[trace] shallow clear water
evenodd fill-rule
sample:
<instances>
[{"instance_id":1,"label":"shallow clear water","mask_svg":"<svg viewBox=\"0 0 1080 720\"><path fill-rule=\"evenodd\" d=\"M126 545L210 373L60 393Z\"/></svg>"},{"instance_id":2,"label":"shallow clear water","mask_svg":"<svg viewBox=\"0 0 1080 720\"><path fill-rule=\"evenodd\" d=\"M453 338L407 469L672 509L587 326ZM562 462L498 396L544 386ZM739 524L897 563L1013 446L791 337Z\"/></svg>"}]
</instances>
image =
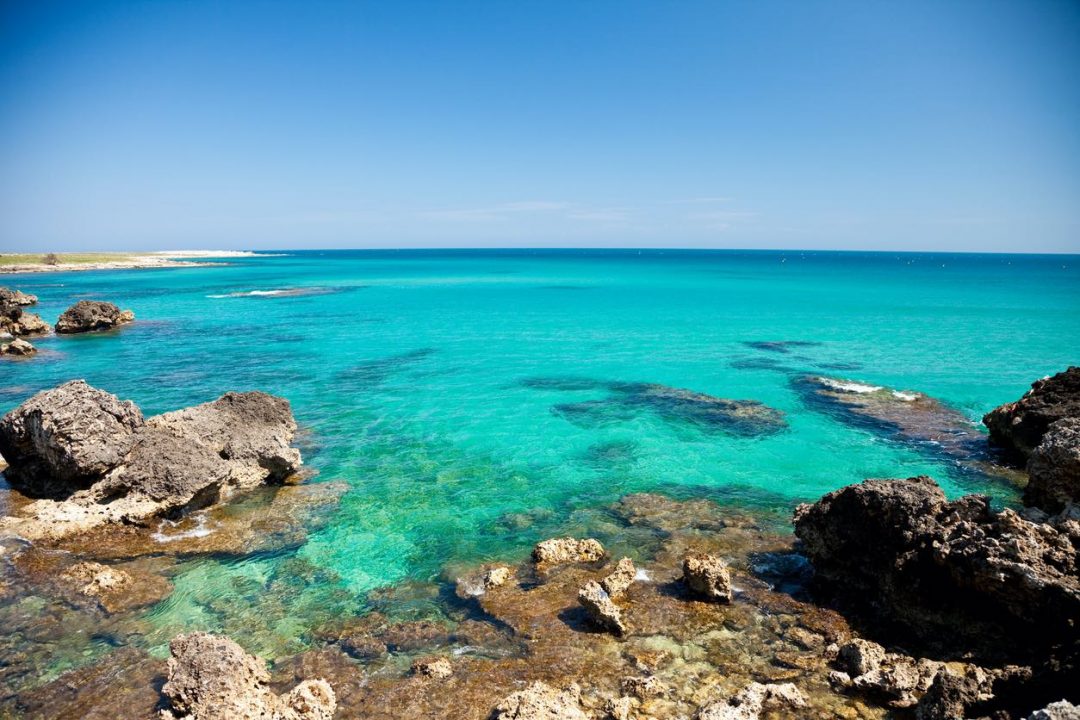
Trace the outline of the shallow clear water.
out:
<instances>
[{"instance_id":1,"label":"shallow clear water","mask_svg":"<svg viewBox=\"0 0 1080 720\"><path fill-rule=\"evenodd\" d=\"M299 551L235 560L204 558L183 564L173 597L147 613L144 643L157 649L180 628L227 630L255 651L271 656L298 650L311 627L334 615L361 609L369 591L401 580L435 580L448 564L519 556L545 534L579 528L604 534L603 506L629 492L652 490L746 505L774 515L782 527L794 504L865 477L931 474L951 493L989 492L1005 503L1014 498L1012 489L957 470L951 463L807 408L790 384L793 376L811 372L928 393L976 420L993 406L1019 396L1032 380L1080 361L1080 256L1048 256L734 252L461 252L302 252L233 261L228 267L0 277L0 282L40 295L37 311L50 322L76 298L108 299L135 311L138 322L114 334L42 339L39 359L0 364L0 410L7 411L37 390L77 377L137 402L148 415L212 399L228 389L262 389L288 398L304 431L299 441L319 480L344 480L352 488ZM653 382L734 399L756 400L785 413L787 429L759 434L702 425L646 404L622 401L606 383ZM782 352L748 346L754 341L805 341ZM308 294L248 294L298 288L321 290Z\"/></svg>"}]
</instances>

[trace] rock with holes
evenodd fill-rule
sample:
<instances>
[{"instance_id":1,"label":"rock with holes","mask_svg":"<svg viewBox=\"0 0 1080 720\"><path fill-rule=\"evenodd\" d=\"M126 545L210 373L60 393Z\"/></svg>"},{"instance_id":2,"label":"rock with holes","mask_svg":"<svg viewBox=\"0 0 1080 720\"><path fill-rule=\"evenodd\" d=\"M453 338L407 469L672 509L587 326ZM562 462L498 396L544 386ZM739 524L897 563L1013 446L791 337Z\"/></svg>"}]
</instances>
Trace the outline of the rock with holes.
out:
<instances>
[{"instance_id":1,"label":"rock with holes","mask_svg":"<svg viewBox=\"0 0 1080 720\"><path fill-rule=\"evenodd\" d=\"M574 563L590 563L597 562L603 559L605 555L604 549L600 542L594 539L555 538L538 543L533 550L533 559L538 565L549 568L560 565Z\"/></svg>"},{"instance_id":2,"label":"rock with holes","mask_svg":"<svg viewBox=\"0 0 1080 720\"><path fill-rule=\"evenodd\" d=\"M686 556L683 565L683 579L689 589L696 594L713 601L722 602L730 602L732 597L732 589L730 573L725 563L720 558L707 554L696 553Z\"/></svg>"},{"instance_id":3,"label":"rock with holes","mask_svg":"<svg viewBox=\"0 0 1080 720\"><path fill-rule=\"evenodd\" d=\"M55 331L59 334L73 334L109 330L134 321L134 313L129 310L121 310L116 304L101 301L81 300L66 310L59 318L55 326Z\"/></svg>"},{"instance_id":4,"label":"rock with holes","mask_svg":"<svg viewBox=\"0 0 1080 720\"><path fill-rule=\"evenodd\" d=\"M493 714L494 720L590 720L582 707L580 686L573 684L562 690L558 690L542 682L534 682L525 689L511 694L497 705Z\"/></svg>"}]
</instances>

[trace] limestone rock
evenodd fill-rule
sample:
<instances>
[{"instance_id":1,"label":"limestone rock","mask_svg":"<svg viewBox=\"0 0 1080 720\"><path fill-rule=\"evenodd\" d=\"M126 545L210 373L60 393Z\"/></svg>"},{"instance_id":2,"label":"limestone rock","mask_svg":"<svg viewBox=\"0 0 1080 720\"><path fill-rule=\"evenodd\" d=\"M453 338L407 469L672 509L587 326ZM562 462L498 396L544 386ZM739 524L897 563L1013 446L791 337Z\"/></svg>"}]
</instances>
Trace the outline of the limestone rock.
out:
<instances>
[{"instance_id":1,"label":"limestone rock","mask_svg":"<svg viewBox=\"0 0 1080 720\"><path fill-rule=\"evenodd\" d=\"M1029 482L1024 493L1024 504L1038 507L1048 512L1060 512L1068 503L1080 503L1080 416L1057 420L1049 426L1040 443L1031 453L1028 463Z\"/></svg>"},{"instance_id":2,"label":"limestone rock","mask_svg":"<svg viewBox=\"0 0 1080 720\"><path fill-rule=\"evenodd\" d=\"M749 685L728 701L722 701L711 704L700 710L696 720L757 720L763 711L769 709L798 709L806 706L807 702L805 696L792 683L772 684L755 683Z\"/></svg>"},{"instance_id":3,"label":"limestone rock","mask_svg":"<svg viewBox=\"0 0 1080 720\"><path fill-rule=\"evenodd\" d=\"M967 642L1007 642L1009 654L1026 649L1037 655L1040 649L1075 638L1078 630L1069 619L1080 616L1080 569L1075 548L1080 541L1080 523L1063 516L1047 522L1033 522L1008 509L994 511L985 496L969 496L950 502L930 477L901 480L870 480L829 493L812 505L802 505L795 511L795 531L814 566L819 589L891 622L898 622L921 638L941 642L953 638Z\"/></svg>"},{"instance_id":4,"label":"limestone rock","mask_svg":"<svg viewBox=\"0 0 1080 720\"><path fill-rule=\"evenodd\" d=\"M43 485L52 482L68 493L84 487L118 465L135 442L135 432L144 425L143 416L133 402L120 400L114 395L92 387L82 380L75 380L36 394L0 419L0 452L15 472L8 471L17 488L24 479L27 484Z\"/></svg>"},{"instance_id":5,"label":"limestone rock","mask_svg":"<svg viewBox=\"0 0 1080 720\"><path fill-rule=\"evenodd\" d=\"M730 602L732 597L731 577L726 565L720 558L710 555L699 553L695 553L685 557L683 565L683 577L684 581L691 591L712 600L723 602Z\"/></svg>"},{"instance_id":6,"label":"limestone rock","mask_svg":"<svg viewBox=\"0 0 1080 720\"><path fill-rule=\"evenodd\" d=\"M162 712L162 720L252 720L268 718L275 720L330 720L336 709L336 699L332 688L323 680L307 680L279 698L268 687L270 676L262 662L225 637L198 632L178 636L170 642L171 657L168 663L168 680L162 691L172 706Z\"/></svg>"},{"instance_id":7,"label":"limestone rock","mask_svg":"<svg viewBox=\"0 0 1080 720\"><path fill-rule=\"evenodd\" d=\"M1064 418L1080 416L1080 367L1074 365L1056 375L1036 381L1020 400L1000 406L984 416L983 421L989 431L991 442L1007 450L1019 461L1024 461L1041 442L1050 425Z\"/></svg>"},{"instance_id":8,"label":"limestone rock","mask_svg":"<svg viewBox=\"0 0 1080 720\"><path fill-rule=\"evenodd\" d=\"M545 540L536 545L533 551L533 559L539 565L549 567L572 563L590 563L600 561L605 555L604 549L600 542L594 539L579 540L567 537Z\"/></svg>"},{"instance_id":9,"label":"limestone rock","mask_svg":"<svg viewBox=\"0 0 1080 720\"><path fill-rule=\"evenodd\" d=\"M453 674L453 667L448 659L441 657L431 657L418 659L412 663L411 672L415 675L435 679L441 679L449 677Z\"/></svg>"},{"instance_id":10,"label":"limestone rock","mask_svg":"<svg viewBox=\"0 0 1080 720\"><path fill-rule=\"evenodd\" d=\"M564 690L557 690L542 682L534 682L524 690L513 693L502 701L494 710L494 720L590 720L582 708L580 688L577 684L572 684Z\"/></svg>"},{"instance_id":11,"label":"limestone rock","mask_svg":"<svg viewBox=\"0 0 1080 720\"><path fill-rule=\"evenodd\" d=\"M122 310L113 303L99 301L81 300L66 310L59 318L55 326L55 331L59 334L70 334L108 330L134 321L134 314L129 310Z\"/></svg>"},{"instance_id":12,"label":"limestone rock","mask_svg":"<svg viewBox=\"0 0 1080 720\"><path fill-rule=\"evenodd\" d=\"M1080 720L1080 707L1076 706L1069 702L1064 700L1052 703L1045 708L1037 711L1028 716L1025 720Z\"/></svg>"},{"instance_id":13,"label":"limestone rock","mask_svg":"<svg viewBox=\"0 0 1080 720\"><path fill-rule=\"evenodd\" d=\"M30 343L20 338L16 338L9 343L0 344L0 354L23 357L32 355L36 352L36 348Z\"/></svg>"},{"instance_id":14,"label":"limestone rock","mask_svg":"<svg viewBox=\"0 0 1080 720\"><path fill-rule=\"evenodd\" d=\"M968 717L967 710L976 704L993 698L992 683L991 677L981 670L958 674L943 668L935 677L929 689L916 705L916 720L951 720Z\"/></svg>"},{"instance_id":15,"label":"limestone rock","mask_svg":"<svg viewBox=\"0 0 1080 720\"><path fill-rule=\"evenodd\" d=\"M38 302L37 296L4 287L0 287L0 305L9 304L23 307L33 305Z\"/></svg>"},{"instance_id":16,"label":"limestone rock","mask_svg":"<svg viewBox=\"0 0 1080 720\"><path fill-rule=\"evenodd\" d=\"M616 565L612 573L605 577L600 583L603 588L612 599L617 599L622 597L635 579L637 571L633 561L627 557L623 557Z\"/></svg>"},{"instance_id":17,"label":"limestone rock","mask_svg":"<svg viewBox=\"0 0 1080 720\"><path fill-rule=\"evenodd\" d=\"M6 475L16 486L53 488L64 501L40 500L21 508L18 516L0 519L0 527L29 539L58 539L111 523L140 524L169 513L207 506L267 482L282 482L301 465L299 451L289 446L296 427L288 402L261 392L227 393L216 401L143 420L137 407L76 380L35 396L0 420L0 453L11 463Z\"/></svg>"},{"instance_id":18,"label":"limestone rock","mask_svg":"<svg viewBox=\"0 0 1080 720\"><path fill-rule=\"evenodd\" d=\"M578 599L592 622L619 635L625 635L627 628L622 617L621 611L601 585L595 581L589 581L579 592Z\"/></svg>"},{"instance_id":19,"label":"limestone rock","mask_svg":"<svg viewBox=\"0 0 1080 720\"><path fill-rule=\"evenodd\" d=\"M507 582L513 576L510 568L503 566L497 566L486 571L483 577L483 583L486 589L490 589L501 586Z\"/></svg>"}]
</instances>

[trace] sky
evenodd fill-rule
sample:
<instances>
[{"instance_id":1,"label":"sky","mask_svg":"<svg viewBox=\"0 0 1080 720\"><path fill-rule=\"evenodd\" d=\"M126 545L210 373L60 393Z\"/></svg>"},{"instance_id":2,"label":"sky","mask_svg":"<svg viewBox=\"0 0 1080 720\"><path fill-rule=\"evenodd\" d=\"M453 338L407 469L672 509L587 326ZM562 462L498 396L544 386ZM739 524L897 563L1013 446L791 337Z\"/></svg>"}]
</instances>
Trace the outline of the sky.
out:
<instances>
[{"instance_id":1,"label":"sky","mask_svg":"<svg viewBox=\"0 0 1080 720\"><path fill-rule=\"evenodd\" d=\"M1043 0L772 1L618 0L325 2L0 0L0 251L414 247L657 247L1080 252L1080 2Z\"/></svg>"}]
</instances>

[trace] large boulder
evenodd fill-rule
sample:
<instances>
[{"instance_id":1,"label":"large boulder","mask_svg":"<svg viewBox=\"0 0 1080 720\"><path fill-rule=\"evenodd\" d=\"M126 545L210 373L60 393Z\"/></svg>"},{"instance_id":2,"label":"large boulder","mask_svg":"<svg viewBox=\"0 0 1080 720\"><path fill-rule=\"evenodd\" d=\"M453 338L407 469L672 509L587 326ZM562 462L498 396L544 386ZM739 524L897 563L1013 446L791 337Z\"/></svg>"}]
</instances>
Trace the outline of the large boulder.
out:
<instances>
[{"instance_id":1,"label":"large boulder","mask_svg":"<svg viewBox=\"0 0 1080 720\"><path fill-rule=\"evenodd\" d=\"M38 315L24 311L23 307L33 303L25 302L32 297L36 302L36 298L2 288L0 288L0 333L15 336L21 336L43 334L49 332L49 327Z\"/></svg>"},{"instance_id":2,"label":"large boulder","mask_svg":"<svg viewBox=\"0 0 1080 720\"><path fill-rule=\"evenodd\" d=\"M111 329L134 320L134 313L129 310L121 310L116 304L101 301L81 300L66 310L59 318L55 327L56 332L60 334L69 334L107 330Z\"/></svg>"},{"instance_id":3,"label":"large boulder","mask_svg":"<svg viewBox=\"0 0 1080 720\"><path fill-rule=\"evenodd\" d=\"M7 355L19 357L25 357L33 355L37 349L30 343L20 338L15 338L9 343L0 344L0 355Z\"/></svg>"},{"instance_id":4,"label":"large boulder","mask_svg":"<svg viewBox=\"0 0 1080 720\"><path fill-rule=\"evenodd\" d=\"M305 680L285 694L277 696L269 688L270 675L262 661L246 652L231 639L202 632L177 636L170 643L171 656L168 662L168 680L161 690L171 706L162 711L162 719L169 720L187 718L191 720L331 720L338 704L333 690L325 680Z\"/></svg>"},{"instance_id":5,"label":"large boulder","mask_svg":"<svg viewBox=\"0 0 1080 720\"><path fill-rule=\"evenodd\" d=\"M989 431L991 442L1007 450L1017 462L1022 464L1040 443L1051 424L1068 417L1080 417L1080 367L1073 366L1056 375L1036 381L1031 388L1020 400L1000 406L984 416L983 421Z\"/></svg>"},{"instance_id":6,"label":"large boulder","mask_svg":"<svg viewBox=\"0 0 1080 720\"><path fill-rule=\"evenodd\" d=\"M1028 464L1029 481L1024 493L1025 504L1039 507L1049 512L1060 512L1068 503L1080 503L1080 417L1070 417L1055 422L1049 426L1040 443L1031 453Z\"/></svg>"},{"instance_id":7,"label":"large boulder","mask_svg":"<svg viewBox=\"0 0 1080 720\"><path fill-rule=\"evenodd\" d=\"M0 452L9 462L8 476L21 488L50 486L69 496L62 501L40 500L22 508L19 516L0 519L0 526L30 539L45 538L58 539L109 523L144 524L152 518L214 504L236 493L270 482L282 482L302 465L299 451L289 445L297 426L287 401L261 392L229 393L212 402L143 420L137 407L78 381L38 394L0 420Z\"/></svg>"},{"instance_id":8,"label":"large boulder","mask_svg":"<svg viewBox=\"0 0 1080 720\"><path fill-rule=\"evenodd\" d=\"M859 608L931 642L965 638L967 642L989 643L1006 653L1037 653L1050 646L1074 641L1079 629L1073 619L1080 616L1080 568L1076 549L1080 544L1080 524L1074 516L1063 515L1048 522L1033 522L1008 509L994 511L985 496L968 496L950 503L932 478L918 477L905 480L870 480L829 493L814 504L800 506L795 513L795 531L815 569L819 592L833 596L849 606Z\"/></svg>"},{"instance_id":9,"label":"large boulder","mask_svg":"<svg viewBox=\"0 0 1080 720\"><path fill-rule=\"evenodd\" d=\"M92 387L82 380L75 380L37 394L0 419L0 453L10 465L9 478L17 484L48 486L67 494L88 486L120 463L135 442L135 432L144 425L143 416L134 402L120 400L114 395Z\"/></svg>"},{"instance_id":10,"label":"large boulder","mask_svg":"<svg viewBox=\"0 0 1080 720\"><path fill-rule=\"evenodd\" d=\"M589 720L582 707L580 686L573 684L563 690L557 690L542 682L535 682L523 690L513 693L504 699L495 709L492 715L495 720Z\"/></svg>"}]
</instances>

